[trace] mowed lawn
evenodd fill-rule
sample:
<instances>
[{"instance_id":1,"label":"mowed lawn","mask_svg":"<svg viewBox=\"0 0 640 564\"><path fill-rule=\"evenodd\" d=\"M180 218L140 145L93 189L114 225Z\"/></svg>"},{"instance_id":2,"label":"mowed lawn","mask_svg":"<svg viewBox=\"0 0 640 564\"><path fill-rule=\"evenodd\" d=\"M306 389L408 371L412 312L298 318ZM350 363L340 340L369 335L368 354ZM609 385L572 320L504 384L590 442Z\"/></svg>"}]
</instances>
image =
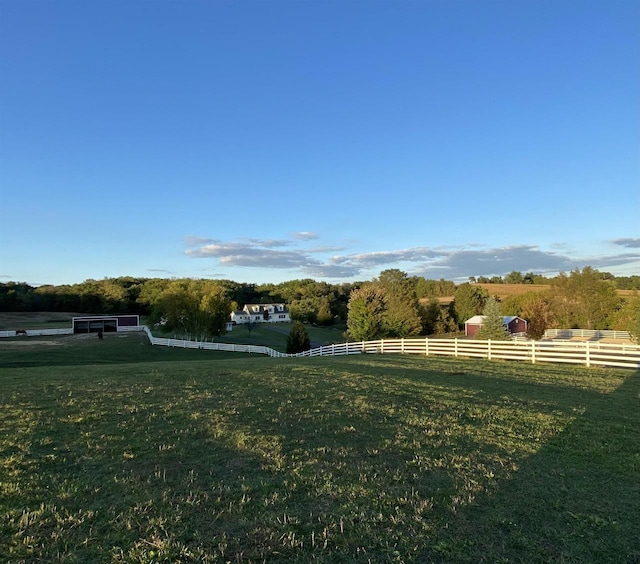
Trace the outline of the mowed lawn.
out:
<instances>
[{"instance_id":1,"label":"mowed lawn","mask_svg":"<svg viewBox=\"0 0 640 564\"><path fill-rule=\"evenodd\" d=\"M139 335L106 335L104 341L75 337L0 340L0 561L15 562L640 562L640 376L637 372L403 356L364 355L348 357L287 359L152 347Z\"/></svg>"}]
</instances>

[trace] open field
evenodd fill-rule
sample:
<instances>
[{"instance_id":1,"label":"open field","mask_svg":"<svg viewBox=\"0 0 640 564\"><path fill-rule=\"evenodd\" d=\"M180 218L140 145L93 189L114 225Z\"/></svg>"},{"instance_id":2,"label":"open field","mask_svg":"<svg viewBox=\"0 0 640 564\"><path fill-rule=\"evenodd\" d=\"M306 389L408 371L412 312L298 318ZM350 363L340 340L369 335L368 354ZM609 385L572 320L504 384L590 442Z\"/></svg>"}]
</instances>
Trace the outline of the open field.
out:
<instances>
[{"instance_id":1,"label":"open field","mask_svg":"<svg viewBox=\"0 0 640 564\"><path fill-rule=\"evenodd\" d=\"M503 284L477 283L473 285L486 289L491 296L495 296L502 300L511 296L534 292L540 292L548 290L552 286L548 284ZM632 296L639 292L635 290L619 290L615 290L619 296ZM439 303L443 305L447 305L453 301L454 296L444 296L438 298ZM422 298L420 303L428 303L430 298Z\"/></svg>"},{"instance_id":2,"label":"open field","mask_svg":"<svg viewBox=\"0 0 640 564\"><path fill-rule=\"evenodd\" d=\"M81 314L66 312L0 312L0 330L9 330L21 328L26 329L36 329L34 328L48 329L69 328L72 324L72 318L75 316L81 316Z\"/></svg>"},{"instance_id":3,"label":"open field","mask_svg":"<svg viewBox=\"0 0 640 564\"><path fill-rule=\"evenodd\" d=\"M271 347L282 352L286 351L286 339L292 327L292 323L256 324L250 333L245 326L235 326L232 331L214 340L218 342L242 344L257 344ZM39 329L51 329L70 328L72 324L72 318L85 315L86 314L56 312L0 312L0 330L7 330L24 329L28 330ZM347 327L343 324L326 327L305 325L313 347L345 342L344 333ZM183 335L172 332L164 332L159 328L153 328L155 336L174 338L183 338ZM148 319L141 317L141 323L146 323Z\"/></svg>"},{"instance_id":4,"label":"open field","mask_svg":"<svg viewBox=\"0 0 640 564\"><path fill-rule=\"evenodd\" d=\"M0 349L0 553L10 562L429 562L639 562L640 553L638 501L640 497L640 375L636 372L398 356L280 359L150 347L139 334L98 339L47 338L56 344L15 345L16 339L3 340Z\"/></svg>"},{"instance_id":5,"label":"open field","mask_svg":"<svg viewBox=\"0 0 640 564\"><path fill-rule=\"evenodd\" d=\"M547 284L496 284L478 283L473 285L483 288L488 291L490 295L498 297L502 299L515 295L519 295L531 292L541 292L549 289L551 286Z\"/></svg>"},{"instance_id":6,"label":"open field","mask_svg":"<svg viewBox=\"0 0 640 564\"><path fill-rule=\"evenodd\" d=\"M286 351L286 341L292 327L293 323L264 323L256 325L250 333L245 326L239 325L235 326L232 331L214 340L219 342L243 344L257 344L271 347L282 352ZM305 329L310 337L312 348L337 343L341 343L345 341L344 333L347 326L340 325L325 327L320 327L305 325Z\"/></svg>"}]
</instances>

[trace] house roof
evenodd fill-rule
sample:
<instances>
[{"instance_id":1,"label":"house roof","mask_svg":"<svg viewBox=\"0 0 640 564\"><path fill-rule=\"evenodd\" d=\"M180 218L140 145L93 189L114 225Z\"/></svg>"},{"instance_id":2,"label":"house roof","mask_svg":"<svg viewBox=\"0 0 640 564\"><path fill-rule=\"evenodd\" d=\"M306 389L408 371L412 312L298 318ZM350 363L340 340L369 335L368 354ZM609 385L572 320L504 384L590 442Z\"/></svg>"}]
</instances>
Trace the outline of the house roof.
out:
<instances>
[{"instance_id":1,"label":"house roof","mask_svg":"<svg viewBox=\"0 0 640 564\"><path fill-rule=\"evenodd\" d=\"M244 312L249 311L254 314L260 313L264 313L266 311L273 310L274 313L288 313L288 308L286 304L281 302L277 302L275 303L271 303L259 304L249 303L244 305Z\"/></svg>"},{"instance_id":2,"label":"house roof","mask_svg":"<svg viewBox=\"0 0 640 564\"><path fill-rule=\"evenodd\" d=\"M476 325L480 325L483 323L486 316L482 315L476 315L466 321L465 324ZM506 326L514 320L518 318L518 316L503 316L503 322Z\"/></svg>"}]
</instances>

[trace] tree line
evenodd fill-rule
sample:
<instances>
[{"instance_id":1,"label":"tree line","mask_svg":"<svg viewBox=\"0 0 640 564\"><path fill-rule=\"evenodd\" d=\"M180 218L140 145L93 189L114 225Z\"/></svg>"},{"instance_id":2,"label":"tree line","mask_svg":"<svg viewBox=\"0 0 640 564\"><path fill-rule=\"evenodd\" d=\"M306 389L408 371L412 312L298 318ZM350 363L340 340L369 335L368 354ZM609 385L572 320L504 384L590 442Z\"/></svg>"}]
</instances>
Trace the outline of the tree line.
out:
<instances>
[{"instance_id":1,"label":"tree line","mask_svg":"<svg viewBox=\"0 0 640 564\"><path fill-rule=\"evenodd\" d=\"M629 331L632 335L640 336L640 299L639 295L620 296L609 279L590 266L546 280L546 287L542 291L533 287L532 291L508 297L501 301L490 295L486 288L470 282L457 285L449 306L442 306L433 295L429 301L419 300L412 280L399 270L386 270L379 277L353 291L348 306L347 335L354 340L368 340L389 337L405 337L421 335L452 333L463 330L465 321L478 314L485 314L491 323L500 318L500 324L492 334L505 336L501 326L501 316L516 315L528 321L529 337L540 339L547 328L613 329ZM478 334L478 338L486 338L488 328Z\"/></svg>"},{"instance_id":2,"label":"tree line","mask_svg":"<svg viewBox=\"0 0 640 564\"><path fill-rule=\"evenodd\" d=\"M346 326L346 338L356 340L454 333L463 330L465 320L482 313L489 304L495 313L497 306L503 315L518 315L528 321L531 335L538 338L549 328L619 329L640 335L640 298L636 295L620 297L616 291L621 285L626 289L640 287L640 276L617 277L586 267L551 278L513 272L500 283L545 283L547 287L541 290L533 285L530 292L507 297L495 304L489 302L489 291L476 284L482 277L458 285L446 280L431 280L407 274L397 269L384 270L373 280L353 283L332 284L308 279L293 280L277 284L255 284L221 280L120 277L85 281L80 284L36 287L16 282L0 283L0 311L59 311L89 314L140 314L169 329L198 336L223 334L231 311L249 303L287 303L292 320L306 324ZM452 296L450 303L442 304L440 298Z\"/></svg>"},{"instance_id":3,"label":"tree line","mask_svg":"<svg viewBox=\"0 0 640 564\"><path fill-rule=\"evenodd\" d=\"M562 274L552 277L547 277L529 272L525 274L518 271L513 271L504 277L498 276L487 277L485 276L473 276L469 277L469 283L490 284L543 284L545 285L554 283ZM599 279L608 282L613 288L623 290L640 290L640 275L623 276L617 277L608 272L602 272L595 270Z\"/></svg>"}]
</instances>

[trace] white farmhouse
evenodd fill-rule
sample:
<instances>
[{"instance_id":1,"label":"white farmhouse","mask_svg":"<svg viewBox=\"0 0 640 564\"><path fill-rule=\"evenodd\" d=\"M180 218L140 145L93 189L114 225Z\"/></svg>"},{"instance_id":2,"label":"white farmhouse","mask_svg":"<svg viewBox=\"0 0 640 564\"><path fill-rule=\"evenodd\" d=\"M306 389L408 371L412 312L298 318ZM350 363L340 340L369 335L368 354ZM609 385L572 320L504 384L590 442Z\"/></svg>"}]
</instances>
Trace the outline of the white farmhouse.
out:
<instances>
[{"instance_id":1,"label":"white farmhouse","mask_svg":"<svg viewBox=\"0 0 640 564\"><path fill-rule=\"evenodd\" d=\"M231 322L235 324L260 323L286 323L291 321L287 306L283 303L276 303L272 304L246 304L242 310L236 310L231 313Z\"/></svg>"}]
</instances>

